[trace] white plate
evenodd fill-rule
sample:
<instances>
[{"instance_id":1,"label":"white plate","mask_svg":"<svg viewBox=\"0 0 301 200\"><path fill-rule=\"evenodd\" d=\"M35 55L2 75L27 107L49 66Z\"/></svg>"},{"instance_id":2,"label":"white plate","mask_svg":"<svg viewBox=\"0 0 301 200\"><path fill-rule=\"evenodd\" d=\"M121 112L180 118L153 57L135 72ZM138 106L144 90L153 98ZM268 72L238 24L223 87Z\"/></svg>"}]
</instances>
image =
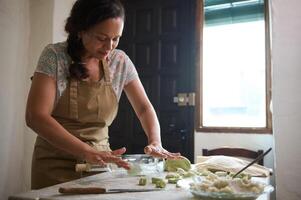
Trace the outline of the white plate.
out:
<instances>
[{"instance_id":1,"label":"white plate","mask_svg":"<svg viewBox=\"0 0 301 200\"><path fill-rule=\"evenodd\" d=\"M203 192L199 190L196 190L190 189L190 191L194 196L199 197L204 200L254 200L258 198L261 195L265 193L268 193L274 190L272 186L267 186L262 194L252 193L229 193L211 192Z\"/></svg>"},{"instance_id":2,"label":"white plate","mask_svg":"<svg viewBox=\"0 0 301 200\"><path fill-rule=\"evenodd\" d=\"M263 194L272 192L274 190L273 186L269 185L267 185L264 189L264 191L260 194L248 192L249 193L231 193L211 192L205 192L200 190L192 189L190 188L190 184L194 182L193 178L188 178L177 181L177 185L182 188L189 190L193 195L202 199L203 200L254 200L258 198L259 196ZM198 180L199 182L201 178L198 178Z\"/></svg>"}]
</instances>

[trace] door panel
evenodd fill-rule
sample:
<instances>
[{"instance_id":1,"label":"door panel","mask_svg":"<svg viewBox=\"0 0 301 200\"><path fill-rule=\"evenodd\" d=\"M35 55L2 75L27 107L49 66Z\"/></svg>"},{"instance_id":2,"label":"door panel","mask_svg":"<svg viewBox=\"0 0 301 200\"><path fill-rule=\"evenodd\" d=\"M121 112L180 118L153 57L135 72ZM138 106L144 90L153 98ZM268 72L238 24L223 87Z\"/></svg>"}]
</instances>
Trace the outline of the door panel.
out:
<instances>
[{"instance_id":1,"label":"door panel","mask_svg":"<svg viewBox=\"0 0 301 200\"><path fill-rule=\"evenodd\" d=\"M126 0L124 3L126 10L126 14L125 29L118 48L124 50L129 56L135 65L142 83L150 100L154 106L160 122L162 143L167 150L174 152L179 152L193 161L194 144L193 140L194 128L194 107L180 107L173 103L173 97L177 96L177 93L194 91L194 85L195 67L193 58L194 48L194 0ZM120 101L118 116L110 128L110 141L112 149L124 146L128 149L127 153L143 153L143 149L147 143L147 139L141 126L139 121L124 94L123 94Z\"/></svg>"}]
</instances>

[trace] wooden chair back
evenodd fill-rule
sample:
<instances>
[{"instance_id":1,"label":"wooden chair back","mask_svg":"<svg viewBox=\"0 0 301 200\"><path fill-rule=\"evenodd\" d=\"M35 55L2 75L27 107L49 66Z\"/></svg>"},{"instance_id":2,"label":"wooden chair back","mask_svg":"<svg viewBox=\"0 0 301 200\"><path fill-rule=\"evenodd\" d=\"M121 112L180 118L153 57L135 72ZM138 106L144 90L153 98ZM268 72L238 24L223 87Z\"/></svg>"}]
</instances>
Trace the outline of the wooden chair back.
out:
<instances>
[{"instance_id":1,"label":"wooden chair back","mask_svg":"<svg viewBox=\"0 0 301 200\"><path fill-rule=\"evenodd\" d=\"M202 150L203 156L222 155L226 156L239 157L247 158L252 160L256 158L263 153L263 150L254 151L252 150L241 148L234 148L222 147L224 148L219 148L208 150L209 149L204 149ZM258 165L259 164L263 166L264 164L264 160L262 159L258 161Z\"/></svg>"}]
</instances>

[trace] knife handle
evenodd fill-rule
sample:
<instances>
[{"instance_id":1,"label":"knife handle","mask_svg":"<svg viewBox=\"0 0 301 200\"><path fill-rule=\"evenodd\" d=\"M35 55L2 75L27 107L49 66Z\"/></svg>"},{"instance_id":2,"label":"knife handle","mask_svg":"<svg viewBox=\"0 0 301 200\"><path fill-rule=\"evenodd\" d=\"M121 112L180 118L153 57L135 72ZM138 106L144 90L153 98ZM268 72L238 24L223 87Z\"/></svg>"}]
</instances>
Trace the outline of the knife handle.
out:
<instances>
[{"instance_id":1,"label":"knife handle","mask_svg":"<svg viewBox=\"0 0 301 200\"><path fill-rule=\"evenodd\" d=\"M79 188L81 187L70 188L60 187L59 190L60 193L65 194L101 194L106 193L106 189L105 188L97 187L90 187L82 188L84 187Z\"/></svg>"}]
</instances>

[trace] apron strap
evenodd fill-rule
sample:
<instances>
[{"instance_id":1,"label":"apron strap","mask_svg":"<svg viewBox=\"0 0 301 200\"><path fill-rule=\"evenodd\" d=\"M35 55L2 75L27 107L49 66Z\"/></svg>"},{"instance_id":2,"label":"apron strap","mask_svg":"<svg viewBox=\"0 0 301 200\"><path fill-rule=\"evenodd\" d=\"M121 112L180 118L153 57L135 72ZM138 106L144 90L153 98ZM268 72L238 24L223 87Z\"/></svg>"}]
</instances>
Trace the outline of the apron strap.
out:
<instances>
[{"instance_id":1,"label":"apron strap","mask_svg":"<svg viewBox=\"0 0 301 200\"><path fill-rule=\"evenodd\" d=\"M71 79L70 84L70 117L73 119L78 119L78 104L77 100L78 92L78 81L73 79Z\"/></svg>"},{"instance_id":2,"label":"apron strap","mask_svg":"<svg viewBox=\"0 0 301 200\"><path fill-rule=\"evenodd\" d=\"M110 73L107 61L105 60L101 60L102 66L103 66L104 76L105 84L107 85L111 85L111 80Z\"/></svg>"}]
</instances>

